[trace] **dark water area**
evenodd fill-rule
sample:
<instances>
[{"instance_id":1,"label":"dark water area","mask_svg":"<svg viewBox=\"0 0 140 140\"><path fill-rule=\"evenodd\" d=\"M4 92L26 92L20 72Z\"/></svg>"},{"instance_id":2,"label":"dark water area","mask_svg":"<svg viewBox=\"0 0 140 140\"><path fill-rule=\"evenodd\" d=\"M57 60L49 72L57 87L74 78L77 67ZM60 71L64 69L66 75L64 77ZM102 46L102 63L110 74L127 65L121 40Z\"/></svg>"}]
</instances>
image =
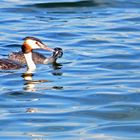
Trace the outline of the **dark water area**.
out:
<instances>
[{"instance_id":1,"label":"dark water area","mask_svg":"<svg viewBox=\"0 0 140 140\"><path fill-rule=\"evenodd\" d=\"M34 140L140 140L140 2L137 0L130 1L126 0L68 0L70 1L62 0L40 0L36 1L26 0L22 1L18 0L1 0L0 3L0 58L6 58L11 52L20 50L20 46L23 42L22 38L29 36L38 37L51 48L60 47L65 51L63 57L58 60L59 65L37 65L37 70L32 76L28 77L22 76L26 69L0 71L0 139L15 140L29 139ZM46 56L50 56L50 52L38 51Z\"/></svg>"}]
</instances>

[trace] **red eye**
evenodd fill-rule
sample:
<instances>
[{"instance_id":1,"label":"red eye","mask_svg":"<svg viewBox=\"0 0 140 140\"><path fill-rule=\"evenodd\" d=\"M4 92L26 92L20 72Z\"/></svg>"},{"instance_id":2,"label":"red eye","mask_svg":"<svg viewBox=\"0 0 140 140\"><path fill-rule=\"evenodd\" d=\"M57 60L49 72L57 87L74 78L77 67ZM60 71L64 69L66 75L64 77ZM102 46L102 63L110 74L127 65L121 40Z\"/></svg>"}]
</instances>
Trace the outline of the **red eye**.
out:
<instances>
[{"instance_id":1,"label":"red eye","mask_svg":"<svg viewBox=\"0 0 140 140\"><path fill-rule=\"evenodd\" d=\"M40 48L40 46L39 42L36 42L36 43Z\"/></svg>"}]
</instances>

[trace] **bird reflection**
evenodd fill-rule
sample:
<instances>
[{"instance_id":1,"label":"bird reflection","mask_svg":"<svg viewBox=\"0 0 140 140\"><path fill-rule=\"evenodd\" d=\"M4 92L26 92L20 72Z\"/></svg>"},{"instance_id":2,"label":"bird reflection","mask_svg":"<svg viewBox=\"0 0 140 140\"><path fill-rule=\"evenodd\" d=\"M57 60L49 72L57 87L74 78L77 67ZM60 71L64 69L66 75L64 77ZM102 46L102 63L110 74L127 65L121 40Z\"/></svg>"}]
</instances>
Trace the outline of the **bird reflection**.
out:
<instances>
[{"instance_id":1,"label":"bird reflection","mask_svg":"<svg viewBox=\"0 0 140 140\"><path fill-rule=\"evenodd\" d=\"M61 70L62 66L62 64L54 62L52 65L53 70L52 73L53 75L58 76L62 76L62 74L63 74Z\"/></svg>"},{"instance_id":2,"label":"bird reflection","mask_svg":"<svg viewBox=\"0 0 140 140\"><path fill-rule=\"evenodd\" d=\"M27 72L22 74L23 80L24 78L25 83L24 86L25 84L24 90L30 92L34 92L40 90L46 90L51 89L48 87L38 87L37 89L37 85L41 83L53 82L50 80L45 79L35 80L33 79L34 75L34 73L28 73L28 70ZM52 70L53 68L52 73L52 75L57 76L62 76L63 74L61 68L62 68L62 64L55 62L53 63L52 64ZM52 89L58 89L56 90L61 89L64 87L58 86L54 86L52 87L50 88Z\"/></svg>"}]
</instances>

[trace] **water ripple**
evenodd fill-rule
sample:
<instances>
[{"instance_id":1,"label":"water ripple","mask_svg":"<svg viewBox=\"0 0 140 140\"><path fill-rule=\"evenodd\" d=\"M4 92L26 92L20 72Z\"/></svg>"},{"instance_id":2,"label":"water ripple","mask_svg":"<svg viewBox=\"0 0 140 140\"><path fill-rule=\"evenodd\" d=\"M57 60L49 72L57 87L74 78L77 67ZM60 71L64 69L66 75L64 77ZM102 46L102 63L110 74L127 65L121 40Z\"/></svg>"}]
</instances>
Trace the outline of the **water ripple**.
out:
<instances>
[{"instance_id":1,"label":"water ripple","mask_svg":"<svg viewBox=\"0 0 140 140\"><path fill-rule=\"evenodd\" d=\"M140 75L139 34L139 7L140 3L135 0L128 2L125 0L116 0L112 1L106 0L91 0L77 1L73 0L67 1L63 0L59 1L51 0L46 1L42 0L34 2L30 0L22 2L18 0L6 0L0 2L1 6L0 11L0 17L1 23L0 28L1 34L0 43L1 53L0 51L1 58L7 58L8 54L14 51L19 51L24 37L27 36L34 36L39 38L51 48L60 47L64 49L64 54L62 58L58 60L58 65L37 65L37 69L35 73L29 77L24 77L25 68L18 70L0 71L0 120L0 139L66 139L72 140L74 139L119 140L138 140L140 135L140 127L139 122L140 112L140 91L139 87L140 83ZM35 50L48 57L52 53Z\"/></svg>"}]
</instances>

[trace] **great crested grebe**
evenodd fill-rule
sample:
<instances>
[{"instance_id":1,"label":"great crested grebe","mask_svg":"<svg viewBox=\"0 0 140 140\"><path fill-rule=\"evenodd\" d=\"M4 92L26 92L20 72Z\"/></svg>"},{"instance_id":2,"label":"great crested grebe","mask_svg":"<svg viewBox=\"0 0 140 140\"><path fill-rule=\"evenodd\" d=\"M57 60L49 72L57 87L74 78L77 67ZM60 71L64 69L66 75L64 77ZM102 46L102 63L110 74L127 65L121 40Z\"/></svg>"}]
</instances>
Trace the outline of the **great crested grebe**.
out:
<instances>
[{"instance_id":1,"label":"great crested grebe","mask_svg":"<svg viewBox=\"0 0 140 140\"><path fill-rule=\"evenodd\" d=\"M23 55L26 61L27 66L27 70L30 72L31 70L31 72L35 70L36 68L36 66L34 60L32 58L32 51L35 49L41 49L51 51L53 52L53 56L52 57L58 54L59 55L58 51L55 51L55 49L50 48L46 46L46 45L42 43L42 41L37 38L33 37L26 37L25 39L24 37L24 42L21 48L22 52ZM19 61L14 61L11 59L0 59L0 69L3 70L11 70L18 69L23 67L22 63L19 62L21 61L17 62Z\"/></svg>"}]
</instances>

